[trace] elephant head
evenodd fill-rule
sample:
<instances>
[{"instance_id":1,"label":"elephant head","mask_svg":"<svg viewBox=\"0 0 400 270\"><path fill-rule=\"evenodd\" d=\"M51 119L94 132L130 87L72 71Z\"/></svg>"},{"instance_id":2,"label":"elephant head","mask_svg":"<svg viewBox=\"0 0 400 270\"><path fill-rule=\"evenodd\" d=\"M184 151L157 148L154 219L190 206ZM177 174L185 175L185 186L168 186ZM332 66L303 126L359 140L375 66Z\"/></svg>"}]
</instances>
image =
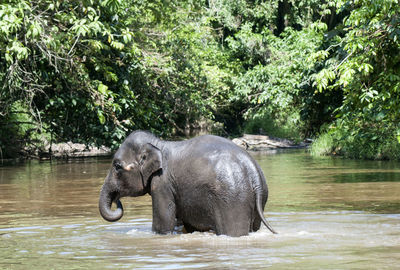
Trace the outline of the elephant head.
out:
<instances>
[{"instance_id":1,"label":"elephant head","mask_svg":"<svg viewBox=\"0 0 400 270\"><path fill-rule=\"evenodd\" d=\"M150 182L152 175L162 169L162 154L160 149L156 145L157 139L152 134L145 132L139 131L131 134L122 144L114 156L111 167L102 187L99 200L99 207L100 213L104 219L111 222L119 220L123 215L123 208L119 198L128 196L135 197L144 195L150 191ZM111 206L114 201L117 206L117 210L112 210Z\"/></svg>"}]
</instances>

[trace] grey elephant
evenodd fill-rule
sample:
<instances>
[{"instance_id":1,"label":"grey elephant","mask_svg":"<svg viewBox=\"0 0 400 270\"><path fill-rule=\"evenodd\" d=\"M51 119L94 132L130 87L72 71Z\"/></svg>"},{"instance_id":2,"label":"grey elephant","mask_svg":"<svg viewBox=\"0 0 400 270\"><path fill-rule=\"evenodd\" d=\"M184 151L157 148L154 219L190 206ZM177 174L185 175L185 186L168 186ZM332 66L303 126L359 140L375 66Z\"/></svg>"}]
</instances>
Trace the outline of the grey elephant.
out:
<instances>
[{"instance_id":1,"label":"grey elephant","mask_svg":"<svg viewBox=\"0 0 400 270\"><path fill-rule=\"evenodd\" d=\"M157 233L163 234L172 233L178 221L183 225L187 232L202 231L214 231L217 235L240 236L259 230L262 221L272 233L276 233L268 223L263 215L263 210L268 198L268 190L265 178L261 169L252 157L246 152L226 138L210 135L205 135L183 141L164 141L146 131L135 131L126 138L114 156L111 167L100 192L99 209L103 218L108 221L118 221L123 215L123 208L119 198L127 196L135 197L150 194L152 198L153 219L152 230ZM118 206L112 211L111 206L113 202Z\"/></svg>"}]
</instances>

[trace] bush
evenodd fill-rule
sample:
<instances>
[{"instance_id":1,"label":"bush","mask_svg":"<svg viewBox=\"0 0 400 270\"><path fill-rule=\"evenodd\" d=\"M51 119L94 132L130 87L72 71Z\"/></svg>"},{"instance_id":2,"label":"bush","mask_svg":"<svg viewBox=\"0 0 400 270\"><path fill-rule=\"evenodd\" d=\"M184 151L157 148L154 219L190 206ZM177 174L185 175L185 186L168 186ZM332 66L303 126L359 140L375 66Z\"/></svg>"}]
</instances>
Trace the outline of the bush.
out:
<instances>
[{"instance_id":1,"label":"bush","mask_svg":"<svg viewBox=\"0 0 400 270\"><path fill-rule=\"evenodd\" d=\"M259 134L265 134L269 136L290 139L296 141L301 141L301 134L300 129L298 124L299 120L297 115L294 114L290 116L284 121L272 116L268 113L264 113L262 114L256 114L250 117L247 122L244 128L244 133Z\"/></svg>"},{"instance_id":2,"label":"bush","mask_svg":"<svg viewBox=\"0 0 400 270\"><path fill-rule=\"evenodd\" d=\"M0 130L0 158L15 158L22 155L26 156L35 155L43 148L44 144L50 142L50 134L46 133L44 127L39 125L36 120L32 116L32 114L26 106L20 100L10 105L10 111L6 118L0 118L0 126L2 127Z\"/></svg>"},{"instance_id":3,"label":"bush","mask_svg":"<svg viewBox=\"0 0 400 270\"><path fill-rule=\"evenodd\" d=\"M313 143L311 146L310 151L312 155L317 156L329 155L332 154L334 147L335 149L334 143L334 139L331 133L324 133L318 137Z\"/></svg>"},{"instance_id":4,"label":"bush","mask_svg":"<svg viewBox=\"0 0 400 270\"><path fill-rule=\"evenodd\" d=\"M339 155L348 158L359 159L382 160L400 160L400 142L398 137L394 135L394 129L388 126L388 127L384 129L371 127L371 125L361 128L356 123L352 126L343 126L331 128L331 129L322 133L313 143L310 150L312 155L316 156L325 155Z\"/></svg>"}]
</instances>

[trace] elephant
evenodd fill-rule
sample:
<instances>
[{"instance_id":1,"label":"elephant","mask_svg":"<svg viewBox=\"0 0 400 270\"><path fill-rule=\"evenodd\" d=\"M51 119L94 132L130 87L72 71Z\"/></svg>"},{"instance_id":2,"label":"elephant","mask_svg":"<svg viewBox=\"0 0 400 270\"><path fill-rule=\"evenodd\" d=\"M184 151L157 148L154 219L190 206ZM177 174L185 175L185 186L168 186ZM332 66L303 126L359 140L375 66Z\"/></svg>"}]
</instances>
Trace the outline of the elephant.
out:
<instances>
[{"instance_id":1,"label":"elephant","mask_svg":"<svg viewBox=\"0 0 400 270\"><path fill-rule=\"evenodd\" d=\"M150 132L138 130L131 133L124 141L114 155L111 167L101 189L99 199L99 208L101 216L106 220L111 222L119 220L123 215L123 207L119 199L128 196L134 197L150 194L152 199L152 231L159 234L166 234L173 233L177 222L184 225L184 229L189 233L211 231L218 235L236 236L243 236L260 229L262 221L272 233L276 233L262 214L268 198L268 187L261 168L249 154L228 139L212 135L204 135L181 141L169 141L161 140ZM114 202L117 207L114 211L110 208Z\"/></svg>"}]
</instances>

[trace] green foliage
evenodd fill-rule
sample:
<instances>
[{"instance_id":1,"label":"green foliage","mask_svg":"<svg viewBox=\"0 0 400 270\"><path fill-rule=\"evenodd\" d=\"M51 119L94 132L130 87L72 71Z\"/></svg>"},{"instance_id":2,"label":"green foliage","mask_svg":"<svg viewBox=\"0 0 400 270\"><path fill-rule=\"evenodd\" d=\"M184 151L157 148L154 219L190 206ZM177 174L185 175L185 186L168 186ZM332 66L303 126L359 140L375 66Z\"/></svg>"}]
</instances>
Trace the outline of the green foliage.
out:
<instances>
[{"instance_id":1,"label":"green foliage","mask_svg":"<svg viewBox=\"0 0 400 270\"><path fill-rule=\"evenodd\" d=\"M0 6L0 80L2 84L0 100L0 122L7 123L13 102L18 99L26 106L34 122L54 135L53 139L57 141L73 140L79 142L109 145L116 147L130 130L141 128L168 135L175 129L184 129L189 122L211 117L210 109L212 105L205 77L206 68L196 65L196 60L202 61L204 52L198 52L196 48L202 46L197 40L201 35L205 37L207 33L196 30L194 24L184 24L178 29L168 28L179 15L179 20L189 20L190 8L197 6L189 4L186 10L174 10L174 4L158 1L84 1L80 3L73 1L58 1L42 0L33 2L25 1L5 1ZM187 40L192 30L200 33ZM184 41L188 46L181 46Z\"/></svg>"},{"instance_id":2,"label":"green foliage","mask_svg":"<svg viewBox=\"0 0 400 270\"><path fill-rule=\"evenodd\" d=\"M377 126L373 128L369 127L364 127L358 126L357 128L346 126L331 128L320 135L313 143L311 149L311 153L314 155L339 155L350 158L380 160L385 159L400 160L400 145L397 136L393 136L393 130L387 130ZM357 120L354 124L358 125L360 124Z\"/></svg>"},{"instance_id":3,"label":"green foliage","mask_svg":"<svg viewBox=\"0 0 400 270\"><path fill-rule=\"evenodd\" d=\"M270 114L265 113L263 114L257 114L252 116L246 123L244 127L244 132L250 134L266 134L273 137L282 138L287 138L293 140L297 142L301 141L301 131L299 127L296 123L298 123L299 119L297 119L298 115L289 116L287 120L280 125Z\"/></svg>"},{"instance_id":4,"label":"green foliage","mask_svg":"<svg viewBox=\"0 0 400 270\"><path fill-rule=\"evenodd\" d=\"M129 132L136 129L146 129L165 137L173 135L183 135L205 123L219 127L219 133L226 135L263 131L270 135L297 139L322 133L312 149L355 157L382 158L397 158L396 150L400 144L399 93L400 85L399 64L400 12L398 1L390 0L360 1L275 0L271 1L217 0L213 1L107 0L63 1L57 0L7 0L0 3L0 125L0 148L9 155L18 154L18 149L40 148L46 141L70 141L117 147Z\"/></svg>"},{"instance_id":5,"label":"green foliage","mask_svg":"<svg viewBox=\"0 0 400 270\"><path fill-rule=\"evenodd\" d=\"M1 138L0 145L0 158L7 157L18 157L20 153L22 150L24 155L36 155L37 148L42 148L44 143L50 141L50 134L43 132L43 128L38 125L32 117L30 112L26 105L19 101L17 101L10 105L9 109L10 111L6 118L3 118L1 122L0 137Z\"/></svg>"},{"instance_id":6,"label":"green foliage","mask_svg":"<svg viewBox=\"0 0 400 270\"><path fill-rule=\"evenodd\" d=\"M400 104L398 97L400 86L400 78L399 74L400 68L400 7L397 1L377 0L375 1L353 1L343 4L342 8L351 4L352 10L350 14L345 20L343 34L332 38L332 45L322 53L325 60L325 66L314 78L318 91L341 91L343 95L343 104L336 109L336 121L332 123L330 134L337 139L335 147L340 149L339 153L356 158L398 158L396 152L400 146L397 139L400 129L400 120L399 116Z\"/></svg>"},{"instance_id":7,"label":"green foliage","mask_svg":"<svg viewBox=\"0 0 400 270\"><path fill-rule=\"evenodd\" d=\"M317 156L330 155L335 149L334 140L332 136L333 135L327 132L319 136L312 144L310 151L312 155Z\"/></svg>"},{"instance_id":8,"label":"green foliage","mask_svg":"<svg viewBox=\"0 0 400 270\"><path fill-rule=\"evenodd\" d=\"M309 80L306 75L313 67L308 60L309 56L322 44L323 37L323 33L325 25L321 24L313 24L306 28L300 31L296 31L291 28L287 28L281 35L281 37L277 37L267 30L262 35L256 34L255 39L264 41L265 51L268 51L268 57L264 64L260 63L249 69L235 81L237 94L238 98L247 98L252 106L248 113L249 118L254 114L267 114L269 119L273 119L275 126L285 126L294 127L292 134L296 132L298 138L303 131L304 125L300 119L302 104L301 96L302 94L302 87Z\"/></svg>"}]
</instances>

